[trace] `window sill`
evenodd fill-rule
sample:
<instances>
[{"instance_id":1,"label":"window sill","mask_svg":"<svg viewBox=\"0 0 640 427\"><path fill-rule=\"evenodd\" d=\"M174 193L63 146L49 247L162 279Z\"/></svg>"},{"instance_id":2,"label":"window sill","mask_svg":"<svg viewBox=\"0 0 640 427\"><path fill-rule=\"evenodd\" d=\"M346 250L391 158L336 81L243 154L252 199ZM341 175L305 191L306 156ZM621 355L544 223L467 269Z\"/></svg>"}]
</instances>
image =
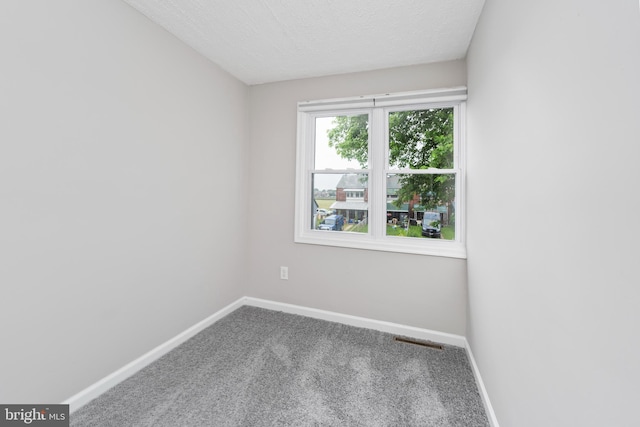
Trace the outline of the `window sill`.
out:
<instances>
[{"instance_id":1,"label":"window sill","mask_svg":"<svg viewBox=\"0 0 640 427\"><path fill-rule=\"evenodd\" d=\"M465 245L460 242L437 239L423 239L400 237L386 237L382 240L373 239L368 235L364 234L360 235L352 233L317 231L310 231L302 235L296 235L294 241L298 243L350 248L357 249L402 253L463 259L467 257Z\"/></svg>"}]
</instances>

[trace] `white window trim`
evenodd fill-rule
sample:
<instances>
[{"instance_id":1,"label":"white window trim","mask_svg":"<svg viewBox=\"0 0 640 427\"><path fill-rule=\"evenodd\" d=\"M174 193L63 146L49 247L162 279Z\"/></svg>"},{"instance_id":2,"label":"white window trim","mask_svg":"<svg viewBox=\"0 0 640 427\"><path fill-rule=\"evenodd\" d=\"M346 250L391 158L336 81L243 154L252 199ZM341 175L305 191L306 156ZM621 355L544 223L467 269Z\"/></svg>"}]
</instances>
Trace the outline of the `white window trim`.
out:
<instances>
[{"instance_id":1,"label":"white window trim","mask_svg":"<svg viewBox=\"0 0 640 427\"><path fill-rule=\"evenodd\" d=\"M295 226L294 239L296 243L313 244L372 250L461 258L466 258L466 188L465 129L466 87L455 88L315 101L298 102L295 208ZM309 142L315 139L315 118L330 115L369 113L371 126L377 126L378 130L371 128L370 135L369 169L341 170L332 170L331 173L369 173L369 218L386 218L386 204L385 191L380 191L386 184L384 177L388 173L403 173L403 170L386 169L388 132L385 128L385 115L392 111L427 107L453 107L455 111L454 142L455 168L450 171L456 174L456 241L386 236L385 221L370 221L369 233L330 232L314 230L309 225L313 214L311 205L313 200L311 176L314 159L314 148ZM433 173L426 170L417 173Z\"/></svg>"}]
</instances>

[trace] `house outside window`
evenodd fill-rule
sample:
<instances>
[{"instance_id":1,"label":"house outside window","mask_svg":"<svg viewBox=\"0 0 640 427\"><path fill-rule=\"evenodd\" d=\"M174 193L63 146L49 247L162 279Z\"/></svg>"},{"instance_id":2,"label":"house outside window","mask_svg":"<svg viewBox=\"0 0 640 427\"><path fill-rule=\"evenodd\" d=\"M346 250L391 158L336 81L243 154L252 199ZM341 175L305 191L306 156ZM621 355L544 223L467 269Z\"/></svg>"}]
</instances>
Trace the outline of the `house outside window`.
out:
<instances>
[{"instance_id":1,"label":"house outside window","mask_svg":"<svg viewBox=\"0 0 640 427\"><path fill-rule=\"evenodd\" d=\"M466 88L460 87L451 89L392 94L344 99L299 102L298 108L295 242L302 243L465 258L465 189L464 128Z\"/></svg>"}]
</instances>

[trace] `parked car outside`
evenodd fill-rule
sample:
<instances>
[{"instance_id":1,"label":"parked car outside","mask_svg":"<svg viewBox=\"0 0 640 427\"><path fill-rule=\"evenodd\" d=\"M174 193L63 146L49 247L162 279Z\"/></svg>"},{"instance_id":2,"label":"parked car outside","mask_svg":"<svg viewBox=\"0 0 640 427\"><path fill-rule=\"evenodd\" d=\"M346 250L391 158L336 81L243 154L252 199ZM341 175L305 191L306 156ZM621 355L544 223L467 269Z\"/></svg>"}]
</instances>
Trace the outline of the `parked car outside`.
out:
<instances>
[{"instance_id":1,"label":"parked car outside","mask_svg":"<svg viewBox=\"0 0 640 427\"><path fill-rule=\"evenodd\" d=\"M441 238L441 220L439 212L424 212L423 220L422 225L422 235L426 237Z\"/></svg>"},{"instance_id":2,"label":"parked car outside","mask_svg":"<svg viewBox=\"0 0 640 427\"><path fill-rule=\"evenodd\" d=\"M322 216L327 216L329 213L329 211L325 209L321 208L319 208L316 210L316 214Z\"/></svg>"},{"instance_id":3,"label":"parked car outside","mask_svg":"<svg viewBox=\"0 0 640 427\"><path fill-rule=\"evenodd\" d=\"M342 231L344 224L344 217L341 215L331 215L322 220L318 227L319 230L323 230Z\"/></svg>"}]
</instances>

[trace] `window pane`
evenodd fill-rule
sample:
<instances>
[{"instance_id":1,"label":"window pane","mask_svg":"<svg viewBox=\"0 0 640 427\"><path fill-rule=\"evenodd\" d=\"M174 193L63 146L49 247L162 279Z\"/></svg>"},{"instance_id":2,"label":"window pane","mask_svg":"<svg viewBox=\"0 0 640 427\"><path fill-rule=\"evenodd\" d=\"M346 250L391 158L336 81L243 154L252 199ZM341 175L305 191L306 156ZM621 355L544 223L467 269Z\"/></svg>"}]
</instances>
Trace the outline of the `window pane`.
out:
<instances>
[{"instance_id":1,"label":"window pane","mask_svg":"<svg viewBox=\"0 0 640 427\"><path fill-rule=\"evenodd\" d=\"M393 112L389 114L389 167L395 169L403 168L410 169L425 169L430 168L449 169L453 168L453 125L454 119L453 108L439 108L435 109L416 110Z\"/></svg>"},{"instance_id":2,"label":"window pane","mask_svg":"<svg viewBox=\"0 0 640 427\"><path fill-rule=\"evenodd\" d=\"M368 169L368 114L363 115L324 117L316 119L315 150L315 169Z\"/></svg>"},{"instance_id":3,"label":"window pane","mask_svg":"<svg viewBox=\"0 0 640 427\"><path fill-rule=\"evenodd\" d=\"M313 181L312 219L311 224L312 229L327 231L336 231L368 233L368 174L331 174L313 173Z\"/></svg>"},{"instance_id":4,"label":"window pane","mask_svg":"<svg viewBox=\"0 0 640 427\"><path fill-rule=\"evenodd\" d=\"M440 238L448 240L455 240L455 174L388 174L386 179L387 191L386 216L387 214L386 236L392 236L427 238Z\"/></svg>"}]
</instances>

